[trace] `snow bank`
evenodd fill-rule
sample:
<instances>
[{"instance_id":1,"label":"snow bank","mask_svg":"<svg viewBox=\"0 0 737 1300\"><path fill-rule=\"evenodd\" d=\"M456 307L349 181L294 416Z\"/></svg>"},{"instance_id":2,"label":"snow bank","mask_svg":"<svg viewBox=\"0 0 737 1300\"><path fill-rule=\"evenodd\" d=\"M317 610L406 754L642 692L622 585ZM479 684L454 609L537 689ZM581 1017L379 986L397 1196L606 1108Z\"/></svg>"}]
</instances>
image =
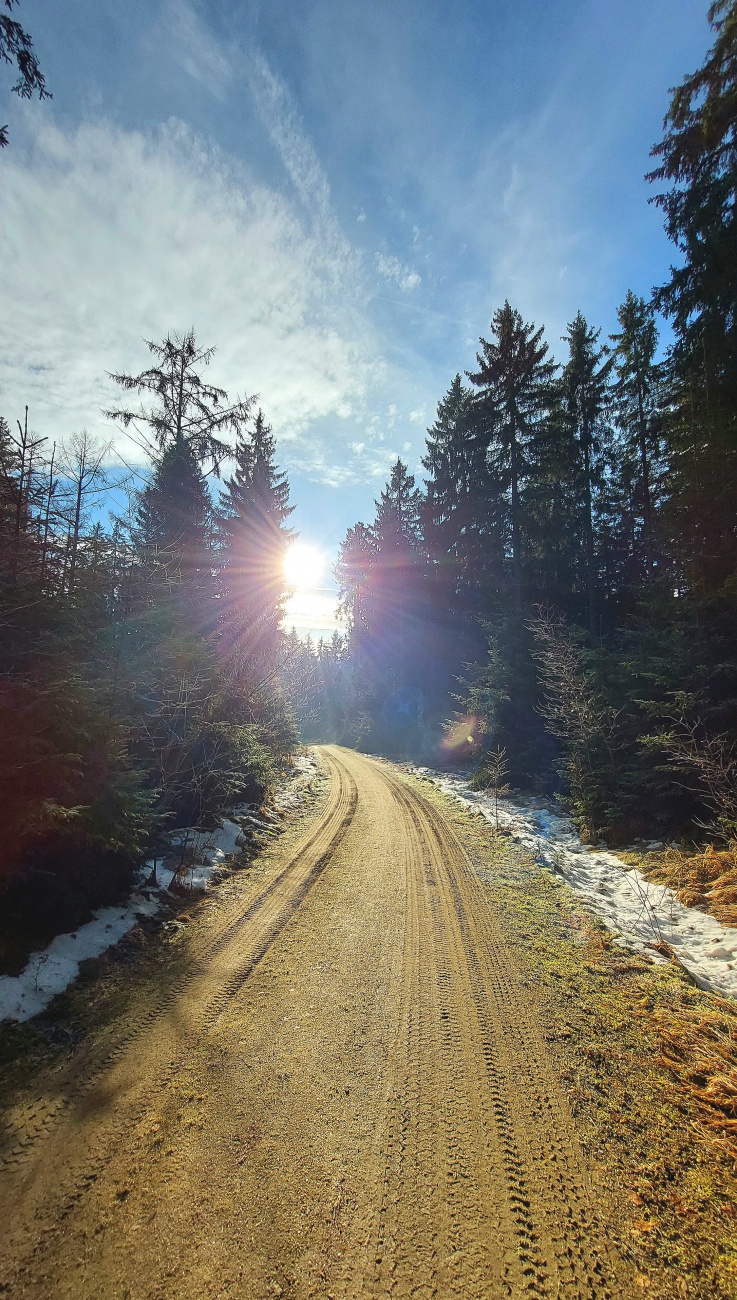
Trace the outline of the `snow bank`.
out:
<instances>
[{"instance_id":1,"label":"snow bank","mask_svg":"<svg viewBox=\"0 0 737 1300\"><path fill-rule=\"evenodd\" d=\"M609 850L593 849L583 845L570 819L555 812L542 801L505 798L499 799L499 825L529 850L534 858L554 870L583 899L615 935L615 942L629 949L644 952L655 961L666 960L648 945L665 940L700 987L730 997L737 997L737 929L724 926L713 917L697 909L685 906L668 887L649 881ZM494 795L472 790L465 778L418 767L416 774L427 776L446 793L495 822Z\"/></svg>"},{"instance_id":2,"label":"snow bank","mask_svg":"<svg viewBox=\"0 0 737 1300\"><path fill-rule=\"evenodd\" d=\"M157 883L161 889L168 889L175 876L189 888L203 890L209 886L214 871L225 862L226 857L240 854L243 845L237 842L243 831L242 825L225 818L218 828L208 831L186 828L173 833L168 838L171 848L186 850L191 863L180 872L158 866L157 871ZM153 867L153 859L147 865L149 875Z\"/></svg>"},{"instance_id":3,"label":"snow bank","mask_svg":"<svg viewBox=\"0 0 737 1300\"><path fill-rule=\"evenodd\" d=\"M92 920L75 931L57 936L45 950L32 954L20 976L0 976L0 1020L25 1021L45 1010L54 997L65 990L78 977L80 962L98 956L119 942L142 918L156 915L162 908L162 897L175 875L174 871L157 867L157 887L147 887L145 893L139 893L153 866L153 860L147 863L134 893L123 908L107 907L95 912ZM185 846L192 852L193 863L179 877L193 889L206 889L214 871L227 857L242 852L237 841L243 828L233 821L224 820L220 827L212 831L179 830L168 838L174 848Z\"/></svg>"},{"instance_id":4,"label":"snow bank","mask_svg":"<svg viewBox=\"0 0 737 1300\"><path fill-rule=\"evenodd\" d=\"M161 910L163 897L175 876L186 886L195 890L206 890L212 882L213 875L226 859L242 852L244 833L275 831L280 828L278 819L252 803L233 810L234 820L224 819L219 827L209 832L186 827L167 836L172 850L186 850L188 863L180 873L158 863L156 887L146 886L145 895L139 891L153 870L154 860L148 862L127 904L120 908L110 907L98 910L91 921L74 932L57 936L45 950L33 954L19 976L0 976L0 1020L25 1021L46 1009L53 997L62 992L78 977L80 962L100 955L123 938L142 917L153 916ZM318 770L317 762L310 753L296 758L283 785L277 789L273 802L277 814L282 816L299 805Z\"/></svg>"},{"instance_id":5,"label":"snow bank","mask_svg":"<svg viewBox=\"0 0 737 1300\"><path fill-rule=\"evenodd\" d=\"M132 929L141 916L153 916L159 909L159 902L134 894L124 908L106 907L94 913L94 919L74 932L58 935L44 951L32 954L23 972L17 977L0 976L0 1020L26 1021L46 1008L54 996L62 992L78 977L80 962L100 955Z\"/></svg>"}]
</instances>

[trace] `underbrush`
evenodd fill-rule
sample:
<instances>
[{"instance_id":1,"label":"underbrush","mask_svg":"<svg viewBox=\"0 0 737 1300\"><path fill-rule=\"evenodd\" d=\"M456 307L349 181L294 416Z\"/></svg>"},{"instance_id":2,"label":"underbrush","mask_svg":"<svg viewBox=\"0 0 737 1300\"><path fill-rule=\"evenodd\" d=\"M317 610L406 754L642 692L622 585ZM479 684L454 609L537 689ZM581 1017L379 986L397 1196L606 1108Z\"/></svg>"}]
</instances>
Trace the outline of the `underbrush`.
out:
<instances>
[{"instance_id":1,"label":"underbrush","mask_svg":"<svg viewBox=\"0 0 737 1300\"><path fill-rule=\"evenodd\" d=\"M673 891L684 905L701 908L711 914L724 925L737 926L737 851L734 846L720 850L708 846L695 852L670 848L663 851L653 851L642 856L629 853L622 855L625 860L636 866L646 878L665 885Z\"/></svg>"}]
</instances>

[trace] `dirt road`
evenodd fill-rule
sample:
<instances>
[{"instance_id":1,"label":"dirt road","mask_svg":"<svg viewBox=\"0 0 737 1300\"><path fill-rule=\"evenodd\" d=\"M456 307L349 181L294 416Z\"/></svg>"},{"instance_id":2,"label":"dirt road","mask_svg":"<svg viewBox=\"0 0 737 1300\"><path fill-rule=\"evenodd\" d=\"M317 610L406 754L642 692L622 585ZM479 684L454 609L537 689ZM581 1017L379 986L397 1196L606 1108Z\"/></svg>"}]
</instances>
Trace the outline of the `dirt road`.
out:
<instances>
[{"instance_id":1,"label":"dirt road","mask_svg":"<svg viewBox=\"0 0 737 1300\"><path fill-rule=\"evenodd\" d=\"M330 771L329 792L298 843L283 844L260 879L241 878L226 907L204 910L188 941L187 967L157 1005L147 1008L116 1049L94 1043L68 1074L41 1081L38 1098L11 1117L16 1131L0 1179L0 1289L14 1296L144 1300L149 1297L394 1297L619 1296L630 1293L622 1265L608 1253L592 1185L536 1019L534 991L526 988L465 850L434 804L395 768L328 746L320 751Z\"/></svg>"}]
</instances>

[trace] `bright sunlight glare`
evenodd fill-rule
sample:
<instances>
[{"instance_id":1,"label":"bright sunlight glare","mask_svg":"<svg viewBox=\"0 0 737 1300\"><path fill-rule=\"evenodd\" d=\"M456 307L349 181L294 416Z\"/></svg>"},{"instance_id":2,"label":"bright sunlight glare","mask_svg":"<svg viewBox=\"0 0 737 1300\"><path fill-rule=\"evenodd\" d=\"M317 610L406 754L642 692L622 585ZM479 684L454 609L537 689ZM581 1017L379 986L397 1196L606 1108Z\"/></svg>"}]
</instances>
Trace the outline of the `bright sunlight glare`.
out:
<instances>
[{"instance_id":1,"label":"bright sunlight glare","mask_svg":"<svg viewBox=\"0 0 737 1300\"><path fill-rule=\"evenodd\" d=\"M284 558L284 570L287 581L295 590L301 590L313 588L320 586L324 575L326 557L318 548L308 543L296 541L288 549Z\"/></svg>"}]
</instances>

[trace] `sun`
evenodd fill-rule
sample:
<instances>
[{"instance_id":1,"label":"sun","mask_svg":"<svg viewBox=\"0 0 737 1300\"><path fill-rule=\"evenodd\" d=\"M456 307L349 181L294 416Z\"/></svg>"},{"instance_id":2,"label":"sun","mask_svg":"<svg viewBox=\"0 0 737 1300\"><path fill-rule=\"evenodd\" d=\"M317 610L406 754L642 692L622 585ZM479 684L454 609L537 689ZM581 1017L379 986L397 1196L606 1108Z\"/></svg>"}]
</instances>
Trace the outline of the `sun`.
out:
<instances>
[{"instance_id":1,"label":"sun","mask_svg":"<svg viewBox=\"0 0 737 1300\"><path fill-rule=\"evenodd\" d=\"M297 541L290 546L284 557L284 571L288 584L296 590L303 590L318 587L324 575L325 563L325 556L318 548L308 543Z\"/></svg>"}]
</instances>

